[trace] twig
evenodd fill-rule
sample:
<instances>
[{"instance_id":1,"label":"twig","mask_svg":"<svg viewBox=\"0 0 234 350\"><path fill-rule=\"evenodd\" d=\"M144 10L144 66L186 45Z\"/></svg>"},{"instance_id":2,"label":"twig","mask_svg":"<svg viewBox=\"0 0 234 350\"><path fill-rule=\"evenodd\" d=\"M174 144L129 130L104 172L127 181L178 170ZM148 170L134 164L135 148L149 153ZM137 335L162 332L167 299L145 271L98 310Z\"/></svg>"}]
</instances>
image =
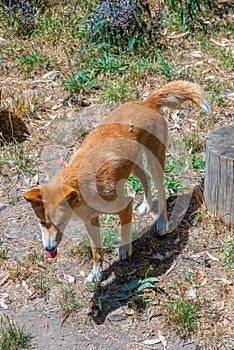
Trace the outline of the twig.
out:
<instances>
[{"instance_id":1,"label":"twig","mask_svg":"<svg viewBox=\"0 0 234 350\"><path fill-rule=\"evenodd\" d=\"M18 175L17 173L16 178L13 184L13 185L10 186L10 189L7 189L6 193L9 194L15 186L18 180Z\"/></svg>"},{"instance_id":2,"label":"twig","mask_svg":"<svg viewBox=\"0 0 234 350\"><path fill-rule=\"evenodd\" d=\"M16 232L15 236L17 236L21 231L25 225L26 223L26 219L25 219L22 225L18 231Z\"/></svg>"},{"instance_id":3,"label":"twig","mask_svg":"<svg viewBox=\"0 0 234 350\"><path fill-rule=\"evenodd\" d=\"M166 271L165 275L167 275L174 269L177 264L177 262L176 262Z\"/></svg>"}]
</instances>

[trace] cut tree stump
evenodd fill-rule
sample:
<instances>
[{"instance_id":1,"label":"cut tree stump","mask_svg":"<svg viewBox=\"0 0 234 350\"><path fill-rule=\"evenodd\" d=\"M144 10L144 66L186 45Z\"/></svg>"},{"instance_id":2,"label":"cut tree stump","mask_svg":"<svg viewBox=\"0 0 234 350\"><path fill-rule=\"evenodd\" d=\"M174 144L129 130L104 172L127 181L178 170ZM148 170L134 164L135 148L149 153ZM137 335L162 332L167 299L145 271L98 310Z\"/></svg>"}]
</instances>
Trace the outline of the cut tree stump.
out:
<instances>
[{"instance_id":1,"label":"cut tree stump","mask_svg":"<svg viewBox=\"0 0 234 350\"><path fill-rule=\"evenodd\" d=\"M234 226L234 125L222 127L214 130L207 136L206 151L206 168L204 189L205 191L205 201L208 208L213 214L222 218L229 228Z\"/></svg>"}]
</instances>

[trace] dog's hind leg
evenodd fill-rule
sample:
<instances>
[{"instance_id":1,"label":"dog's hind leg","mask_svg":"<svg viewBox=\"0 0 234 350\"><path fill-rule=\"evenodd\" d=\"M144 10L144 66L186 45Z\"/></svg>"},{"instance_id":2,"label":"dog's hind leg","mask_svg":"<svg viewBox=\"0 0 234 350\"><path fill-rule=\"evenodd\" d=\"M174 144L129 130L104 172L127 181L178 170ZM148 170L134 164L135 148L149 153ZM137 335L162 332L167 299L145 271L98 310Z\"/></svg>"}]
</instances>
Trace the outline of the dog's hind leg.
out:
<instances>
[{"instance_id":1,"label":"dog's hind leg","mask_svg":"<svg viewBox=\"0 0 234 350\"><path fill-rule=\"evenodd\" d=\"M131 232L132 210L132 200L130 200L126 208L118 213L120 219L121 227L121 245L119 249L119 260L123 260L132 255L132 251Z\"/></svg>"},{"instance_id":2,"label":"dog's hind leg","mask_svg":"<svg viewBox=\"0 0 234 350\"><path fill-rule=\"evenodd\" d=\"M93 266L92 271L86 279L86 282L93 282L97 284L101 281L102 275L102 260L101 245L100 230L99 217L97 216L90 220L90 222L85 222L85 225L89 238L92 251L93 259Z\"/></svg>"},{"instance_id":3,"label":"dog's hind leg","mask_svg":"<svg viewBox=\"0 0 234 350\"><path fill-rule=\"evenodd\" d=\"M143 164L141 163L140 165L136 165L132 171L132 174L139 179L142 185L144 192L144 198L142 203L138 208L139 217L141 217L146 214L150 212L152 205L152 197L150 185L150 177L143 169Z\"/></svg>"},{"instance_id":4,"label":"dog's hind leg","mask_svg":"<svg viewBox=\"0 0 234 350\"><path fill-rule=\"evenodd\" d=\"M164 176L165 154L165 147L162 145L160 145L153 143L150 148L151 152L147 152L146 155L148 163L148 166L154 181L157 187L158 193L158 212L157 231L158 235L162 236L167 233L168 229L167 207L166 206L166 196L163 181L164 183Z\"/></svg>"}]
</instances>

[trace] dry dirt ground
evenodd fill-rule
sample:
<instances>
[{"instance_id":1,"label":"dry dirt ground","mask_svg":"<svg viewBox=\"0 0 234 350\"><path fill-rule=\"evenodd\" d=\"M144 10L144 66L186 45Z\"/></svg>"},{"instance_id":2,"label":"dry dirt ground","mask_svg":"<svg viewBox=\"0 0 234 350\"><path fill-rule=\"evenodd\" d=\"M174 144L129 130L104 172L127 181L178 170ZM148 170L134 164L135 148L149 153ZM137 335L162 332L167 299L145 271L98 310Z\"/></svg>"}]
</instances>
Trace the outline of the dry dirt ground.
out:
<instances>
[{"instance_id":1,"label":"dry dirt ground","mask_svg":"<svg viewBox=\"0 0 234 350\"><path fill-rule=\"evenodd\" d=\"M84 134L98 123L99 121L113 106L95 105L84 109L80 112L68 113L66 118L47 122L47 126L35 131L38 142L37 146L43 149L37 162L38 171L35 176L15 173L2 165L0 177L0 216L1 248L6 247L6 256L1 260L0 271L0 316L7 315L19 325L25 325L26 329L33 336L29 348L40 349L127 349L131 350L152 349L182 349L186 350L205 349L234 349L234 328L233 309L234 303L233 270L227 267L224 257L224 247L228 240L227 229L217 220L212 219L204 208L202 194L199 187L191 186L191 192L180 196L171 196L168 201L168 211L170 216L176 204L180 203L187 210L178 227L164 238L159 240L155 236L154 225L141 233L134 244L134 255L127 261L119 263L116 250L106 250L104 266L104 280L100 287L86 286L83 281L91 268L91 260L84 243L84 230L81 222L72 223L67 230L59 250L57 258L51 261L46 258L41 244L39 227L29 205L21 198L25 190L34 184L41 183L65 165L79 140L77 134ZM193 301L199 300L201 309L196 332L186 336L178 336L172 322L165 323L165 311L162 305L178 297L185 297ZM121 289L126 281L134 280L140 276L157 276L159 280L155 288L156 294L153 298L155 304L147 317L147 305L141 300L119 299L118 294L127 295ZM152 223L152 218L147 218L142 225L136 223L138 232ZM202 221L197 214L201 213ZM172 130L174 120L170 125Z\"/></svg>"}]
</instances>

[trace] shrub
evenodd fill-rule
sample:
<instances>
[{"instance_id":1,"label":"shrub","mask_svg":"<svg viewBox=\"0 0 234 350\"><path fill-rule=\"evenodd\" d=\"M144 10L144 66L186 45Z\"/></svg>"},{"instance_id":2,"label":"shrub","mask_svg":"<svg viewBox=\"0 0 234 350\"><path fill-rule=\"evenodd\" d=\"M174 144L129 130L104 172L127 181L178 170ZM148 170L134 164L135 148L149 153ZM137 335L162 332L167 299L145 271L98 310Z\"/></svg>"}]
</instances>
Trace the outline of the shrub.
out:
<instances>
[{"instance_id":1,"label":"shrub","mask_svg":"<svg viewBox=\"0 0 234 350\"><path fill-rule=\"evenodd\" d=\"M20 30L27 33L34 29L34 27L35 17L39 9L41 10L45 8L46 4L46 0L30 0L32 1L24 0L2 0L2 4L6 6L4 7L5 11L5 14L12 26L15 26L17 23L18 30Z\"/></svg>"},{"instance_id":2,"label":"shrub","mask_svg":"<svg viewBox=\"0 0 234 350\"><path fill-rule=\"evenodd\" d=\"M144 45L153 39L153 34L160 32L160 25L159 14L152 16L148 2L145 0L118 0L114 1L110 0L105 0L95 7L93 11L87 19L88 26L87 36L93 41L102 41L122 47L122 48L127 46L130 50L135 46L140 45Z\"/></svg>"}]
</instances>

